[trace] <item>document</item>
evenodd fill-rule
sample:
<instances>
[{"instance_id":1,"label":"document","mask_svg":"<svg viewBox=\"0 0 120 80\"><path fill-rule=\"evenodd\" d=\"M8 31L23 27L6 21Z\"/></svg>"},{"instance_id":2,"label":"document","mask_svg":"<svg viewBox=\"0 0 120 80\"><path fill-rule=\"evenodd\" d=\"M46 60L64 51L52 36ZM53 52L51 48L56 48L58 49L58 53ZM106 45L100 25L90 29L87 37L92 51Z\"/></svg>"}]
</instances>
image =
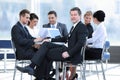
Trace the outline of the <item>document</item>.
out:
<instances>
[{"instance_id":1,"label":"document","mask_svg":"<svg viewBox=\"0 0 120 80\"><path fill-rule=\"evenodd\" d=\"M58 29L54 28L40 28L39 33L40 37L44 38L48 37L55 38L56 36L60 36L61 35Z\"/></svg>"}]
</instances>

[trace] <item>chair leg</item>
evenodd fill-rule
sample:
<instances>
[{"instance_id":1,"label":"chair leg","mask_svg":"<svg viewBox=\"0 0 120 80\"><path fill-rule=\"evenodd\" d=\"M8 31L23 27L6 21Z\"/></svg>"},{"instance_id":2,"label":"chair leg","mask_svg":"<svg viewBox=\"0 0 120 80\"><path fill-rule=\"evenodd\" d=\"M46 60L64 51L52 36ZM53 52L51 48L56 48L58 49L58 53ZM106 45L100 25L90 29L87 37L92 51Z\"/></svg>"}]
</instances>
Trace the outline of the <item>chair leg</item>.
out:
<instances>
[{"instance_id":1,"label":"chair leg","mask_svg":"<svg viewBox=\"0 0 120 80\"><path fill-rule=\"evenodd\" d=\"M16 72L17 68L16 70L17 61L15 59L15 65L14 69L13 80L15 80Z\"/></svg>"},{"instance_id":2,"label":"chair leg","mask_svg":"<svg viewBox=\"0 0 120 80\"><path fill-rule=\"evenodd\" d=\"M21 71L21 80L22 80L23 74ZM24 61L21 62L23 68Z\"/></svg>"},{"instance_id":3,"label":"chair leg","mask_svg":"<svg viewBox=\"0 0 120 80\"><path fill-rule=\"evenodd\" d=\"M96 62L96 68L98 80L101 80L99 78L99 74L97 64Z\"/></svg>"},{"instance_id":4,"label":"chair leg","mask_svg":"<svg viewBox=\"0 0 120 80\"><path fill-rule=\"evenodd\" d=\"M86 63L83 63L82 67L83 69L82 79L80 80L86 80L85 72L86 70Z\"/></svg>"},{"instance_id":5,"label":"chair leg","mask_svg":"<svg viewBox=\"0 0 120 80\"><path fill-rule=\"evenodd\" d=\"M108 59L107 61L106 59L106 71L107 69Z\"/></svg>"},{"instance_id":6,"label":"chair leg","mask_svg":"<svg viewBox=\"0 0 120 80\"><path fill-rule=\"evenodd\" d=\"M80 80L82 80L83 73L83 69L81 64L80 66Z\"/></svg>"},{"instance_id":7,"label":"chair leg","mask_svg":"<svg viewBox=\"0 0 120 80\"><path fill-rule=\"evenodd\" d=\"M66 80L66 63L63 62L63 80Z\"/></svg>"},{"instance_id":8,"label":"chair leg","mask_svg":"<svg viewBox=\"0 0 120 80\"><path fill-rule=\"evenodd\" d=\"M32 75L30 75L30 80L32 80Z\"/></svg>"},{"instance_id":9,"label":"chair leg","mask_svg":"<svg viewBox=\"0 0 120 80\"><path fill-rule=\"evenodd\" d=\"M105 73L103 67L103 62L101 60L101 65L103 77L103 80L106 80L105 75Z\"/></svg>"}]
</instances>

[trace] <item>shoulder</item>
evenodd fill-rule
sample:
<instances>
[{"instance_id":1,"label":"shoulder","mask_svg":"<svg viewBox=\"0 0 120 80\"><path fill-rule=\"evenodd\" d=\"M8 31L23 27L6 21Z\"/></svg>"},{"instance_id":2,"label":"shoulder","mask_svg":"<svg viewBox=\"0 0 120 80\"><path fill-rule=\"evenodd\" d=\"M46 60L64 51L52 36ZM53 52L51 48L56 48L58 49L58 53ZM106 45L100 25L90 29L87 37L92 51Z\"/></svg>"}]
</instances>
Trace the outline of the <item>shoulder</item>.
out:
<instances>
[{"instance_id":1,"label":"shoulder","mask_svg":"<svg viewBox=\"0 0 120 80\"><path fill-rule=\"evenodd\" d=\"M60 26L66 27L66 24L59 22L58 21L57 25Z\"/></svg>"},{"instance_id":2,"label":"shoulder","mask_svg":"<svg viewBox=\"0 0 120 80\"><path fill-rule=\"evenodd\" d=\"M49 27L50 26L49 22L48 24L43 24L43 27Z\"/></svg>"},{"instance_id":3,"label":"shoulder","mask_svg":"<svg viewBox=\"0 0 120 80\"><path fill-rule=\"evenodd\" d=\"M81 32L87 31L87 27L80 21L76 26L78 31L83 31Z\"/></svg>"},{"instance_id":4,"label":"shoulder","mask_svg":"<svg viewBox=\"0 0 120 80\"><path fill-rule=\"evenodd\" d=\"M76 26L78 26L80 28L86 28L84 24L80 21Z\"/></svg>"},{"instance_id":5,"label":"shoulder","mask_svg":"<svg viewBox=\"0 0 120 80\"><path fill-rule=\"evenodd\" d=\"M14 29L20 26L20 23L18 22L14 25L13 25L12 29Z\"/></svg>"}]
</instances>

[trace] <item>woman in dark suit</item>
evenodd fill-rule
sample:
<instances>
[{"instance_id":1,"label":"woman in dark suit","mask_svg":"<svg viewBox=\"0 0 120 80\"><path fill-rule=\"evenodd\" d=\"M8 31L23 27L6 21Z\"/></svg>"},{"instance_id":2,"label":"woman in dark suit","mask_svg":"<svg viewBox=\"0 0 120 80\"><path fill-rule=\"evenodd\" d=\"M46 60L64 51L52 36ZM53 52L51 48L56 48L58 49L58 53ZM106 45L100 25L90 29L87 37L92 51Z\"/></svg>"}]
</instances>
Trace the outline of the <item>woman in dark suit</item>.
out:
<instances>
[{"instance_id":1,"label":"woman in dark suit","mask_svg":"<svg viewBox=\"0 0 120 80\"><path fill-rule=\"evenodd\" d=\"M92 17L92 12L91 11L87 11L84 15L84 24L85 24L87 28L89 33L88 38L91 38L92 37L93 29L92 24L91 26L91 22L93 15Z\"/></svg>"}]
</instances>

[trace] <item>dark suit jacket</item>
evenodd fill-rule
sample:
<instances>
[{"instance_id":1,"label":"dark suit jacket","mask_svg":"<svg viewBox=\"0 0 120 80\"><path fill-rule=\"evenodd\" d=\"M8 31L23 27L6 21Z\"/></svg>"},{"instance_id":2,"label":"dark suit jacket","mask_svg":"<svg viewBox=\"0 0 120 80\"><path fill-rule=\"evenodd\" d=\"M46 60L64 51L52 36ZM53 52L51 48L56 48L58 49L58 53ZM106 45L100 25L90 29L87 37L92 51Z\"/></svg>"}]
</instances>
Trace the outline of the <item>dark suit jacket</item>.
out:
<instances>
[{"instance_id":1,"label":"dark suit jacket","mask_svg":"<svg viewBox=\"0 0 120 80\"><path fill-rule=\"evenodd\" d=\"M61 34L61 36L65 36L68 35L68 32L65 24L58 22L57 25L57 30L58 28ZM46 24L45 25L44 23L43 28L51 28L50 23Z\"/></svg>"},{"instance_id":2,"label":"dark suit jacket","mask_svg":"<svg viewBox=\"0 0 120 80\"><path fill-rule=\"evenodd\" d=\"M23 27L20 22L17 22L12 28L11 33L12 41L14 42L16 49L16 55L18 59L22 59L26 58L27 59L31 59L34 53L35 53L33 48L32 47L33 43L34 45L34 40L33 42L34 38L29 34L29 31L28 34L26 34Z\"/></svg>"},{"instance_id":3,"label":"dark suit jacket","mask_svg":"<svg viewBox=\"0 0 120 80\"><path fill-rule=\"evenodd\" d=\"M52 39L53 43L54 41L57 42L68 42L68 50L67 50L70 56L70 59L72 63L76 64L80 62L81 61L80 58L81 57L80 53L81 49L84 44L86 40L87 35L88 37L88 32L86 27L85 26L82 22L79 22L74 29L70 35L70 37L64 37L57 39Z\"/></svg>"},{"instance_id":4,"label":"dark suit jacket","mask_svg":"<svg viewBox=\"0 0 120 80\"><path fill-rule=\"evenodd\" d=\"M88 30L88 34L89 32L88 38L91 38L92 37L93 29L92 25L90 23L86 25L86 26Z\"/></svg>"}]
</instances>

